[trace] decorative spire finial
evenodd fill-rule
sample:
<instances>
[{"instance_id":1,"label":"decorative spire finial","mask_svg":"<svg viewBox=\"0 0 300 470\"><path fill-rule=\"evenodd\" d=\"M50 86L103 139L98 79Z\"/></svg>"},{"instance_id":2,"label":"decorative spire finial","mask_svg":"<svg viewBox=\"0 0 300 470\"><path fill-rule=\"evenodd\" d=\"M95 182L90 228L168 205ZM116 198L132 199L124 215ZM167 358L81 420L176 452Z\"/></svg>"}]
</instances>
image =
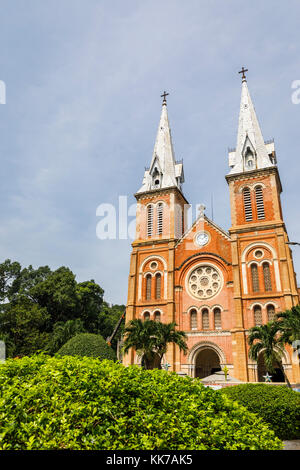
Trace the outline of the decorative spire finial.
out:
<instances>
[{"instance_id":1,"label":"decorative spire finial","mask_svg":"<svg viewBox=\"0 0 300 470\"><path fill-rule=\"evenodd\" d=\"M166 105L167 104L166 97L167 96L169 95L169 92L168 94L165 90L164 93L160 96L163 97L163 105Z\"/></svg>"},{"instance_id":2,"label":"decorative spire finial","mask_svg":"<svg viewBox=\"0 0 300 470\"><path fill-rule=\"evenodd\" d=\"M239 71L239 75L240 73L244 74L242 76L242 81L246 81L246 77L245 72L248 72L248 69L245 69L243 66L241 71Z\"/></svg>"},{"instance_id":3,"label":"decorative spire finial","mask_svg":"<svg viewBox=\"0 0 300 470\"><path fill-rule=\"evenodd\" d=\"M199 218L203 218L205 214L205 212L206 206L204 204L200 204L200 206L198 206L198 208Z\"/></svg>"}]
</instances>

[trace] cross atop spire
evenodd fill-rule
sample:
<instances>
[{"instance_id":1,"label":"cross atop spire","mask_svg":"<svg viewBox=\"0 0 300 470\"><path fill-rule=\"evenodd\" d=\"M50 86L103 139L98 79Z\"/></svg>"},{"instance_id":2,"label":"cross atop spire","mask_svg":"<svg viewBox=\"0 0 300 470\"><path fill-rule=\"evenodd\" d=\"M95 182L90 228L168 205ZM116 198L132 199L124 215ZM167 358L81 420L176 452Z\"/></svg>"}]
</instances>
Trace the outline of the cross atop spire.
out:
<instances>
[{"instance_id":1,"label":"cross atop spire","mask_svg":"<svg viewBox=\"0 0 300 470\"><path fill-rule=\"evenodd\" d=\"M163 105L166 105L167 103L166 98L169 94L169 92L168 94L165 90L164 92L161 96L163 99Z\"/></svg>"},{"instance_id":2,"label":"cross atop spire","mask_svg":"<svg viewBox=\"0 0 300 470\"><path fill-rule=\"evenodd\" d=\"M166 104L166 97L169 94L165 91L161 96L163 99L163 105L161 111L161 115L153 153L149 169L145 169L143 184L138 193L139 193L151 190L159 190L167 188L176 187L181 191L182 185L184 181L183 163L175 160L175 156L172 141L170 126L168 118L168 112Z\"/></svg>"},{"instance_id":3,"label":"cross atop spire","mask_svg":"<svg viewBox=\"0 0 300 470\"><path fill-rule=\"evenodd\" d=\"M243 74L239 121L236 149L229 151L229 166L231 167L230 174L237 173L270 167L276 164L276 159L271 158L272 156L272 152L275 152L274 144L265 143L255 110L249 91L245 75L246 69L243 68L239 73Z\"/></svg>"},{"instance_id":4,"label":"cross atop spire","mask_svg":"<svg viewBox=\"0 0 300 470\"><path fill-rule=\"evenodd\" d=\"M246 77L245 72L248 72L248 69L245 69L243 66L241 71L239 71L239 74L243 73L241 74L243 74L242 77L242 81L246 81Z\"/></svg>"}]
</instances>

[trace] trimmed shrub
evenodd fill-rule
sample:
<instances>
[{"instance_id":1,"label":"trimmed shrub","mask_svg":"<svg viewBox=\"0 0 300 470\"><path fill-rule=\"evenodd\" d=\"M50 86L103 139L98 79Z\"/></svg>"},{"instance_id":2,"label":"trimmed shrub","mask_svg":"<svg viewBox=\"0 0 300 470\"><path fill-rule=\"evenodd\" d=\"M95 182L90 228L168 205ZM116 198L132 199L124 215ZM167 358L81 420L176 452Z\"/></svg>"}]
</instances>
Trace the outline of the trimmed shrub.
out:
<instances>
[{"instance_id":1,"label":"trimmed shrub","mask_svg":"<svg viewBox=\"0 0 300 470\"><path fill-rule=\"evenodd\" d=\"M236 386L228 387L222 390L222 394L232 399L236 400L241 404L247 407L249 411L256 413L266 422L280 439L300 439L300 394L284 386L280 386L261 384L242 384Z\"/></svg>"},{"instance_id":2,"label":"trimmed shrub","mask_svg":"<svg viewBox=\"0 0 300 470\"><path fill-rule=\"evenodd\" d=\"M243 407L220 393L203 386L199 381L180 377L175 374L160 370L146 371L136 366L127 367L110 361L84 357L53 357L40 355L16 360L9 360L0 367L0 449L104 449L108 450L139 449L175 450L210 449L281 449L282 443L260 418Z\"/></svg>"},{"instance_id":3,"label":"trimmed shrub","mask_svg":"<svg viewBox=\"0 0 300 470\"><path fill-rule=\"evenodd\" d=\"M66 355L71 356L82 356L93 357L101 359L105 359L116 360L116 355L110 346L108 346L106 342L102 336L94 334L86 333L82 333L74 336L62 346L59 350L57 354L64 356Z\"/></svg>"}]
</instances>

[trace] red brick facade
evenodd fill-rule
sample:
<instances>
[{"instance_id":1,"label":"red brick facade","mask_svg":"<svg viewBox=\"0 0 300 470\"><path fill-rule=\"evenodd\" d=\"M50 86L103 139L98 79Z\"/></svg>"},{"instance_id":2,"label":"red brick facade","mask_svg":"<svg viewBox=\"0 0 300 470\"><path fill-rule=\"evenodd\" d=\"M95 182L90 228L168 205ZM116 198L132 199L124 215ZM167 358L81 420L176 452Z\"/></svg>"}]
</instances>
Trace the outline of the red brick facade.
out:
<instances>
[{"instance_id":1,"label":"red brick facade","mask_svg":"<svg viewBox=\"0 0 300 470\"><path fill-rule=\"evenodd\" d=\"M179 187L160 188L137 193L137 218L136 239L132 244L126 321L136 318L148 318L168 322L175 321L180 329L185 331L188 336L188 355L181 354L176 347L170 346L165 359L174 371L201 377L227 365L230 375L242 381L257 381L261 378L258 365L248 358L247 330L256 324L265 323L273 318L275 314L299 303L299 296L288 237L282 215L280 199L281 185L277 167L273 167L231 174L226 177L229 187L232 224L228 234L201 213L190 229L186 229L186 201ZM300 382L299 364L293 358L292 349L288 347L282 363L291 382ZM132 351L124 359L125 364L140 363L141 359ZM163 203L162 229L158 230L158 203ZM148 206L152 204L152 218L149 222ZM251 220L247 220L246 210L251 211ZM197 238L199 234L202 241L197 244ZM153 225L149 235L149 223ZM247 192L245 204L245 187Z\"/></svg>"}]
</instances>

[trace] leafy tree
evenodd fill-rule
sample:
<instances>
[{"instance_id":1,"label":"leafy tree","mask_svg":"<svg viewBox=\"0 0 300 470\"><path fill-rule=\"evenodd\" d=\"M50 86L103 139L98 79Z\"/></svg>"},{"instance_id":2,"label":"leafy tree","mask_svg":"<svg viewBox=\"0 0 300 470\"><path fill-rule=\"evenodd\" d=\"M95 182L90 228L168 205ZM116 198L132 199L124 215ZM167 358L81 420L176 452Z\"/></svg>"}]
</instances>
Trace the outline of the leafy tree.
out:
<instances>
[{"instance_id":1,"label":"leafy tree","mask_svg":"<svg viewBox=\"0 0 300 470\"><path fill-rule=\"evenodd\" d=\"M143 321L139 319L135 319L130 321L128 325L126 325L124 331L125 335L124 346L124 353L128 352L130 348L134 348L141 357L142 355L145 369L153 369L157 365L157 368L161 368L161 361L163 356L167 350L168 344L172 343L179 346L180 350L187 351L186 336L184 332L175 329L177 323L172 323L166 324L151 320ZM158 364L156 363L158 357Z\"/></svg>"},{"instance_id":2,"label":"leafy tree","mask_svg":"<svg viewBox=\"0 0 300 470\"><path fill-rule=\"evenodd\" d=\"M83 333L86 331L83 323L81 319L75 319L73 320L69 320L65 322L58 322L54 324L54 328L49 341L46 347L46 351L52 354L56 353L64 344L74 336L79 333Z\"/></svg>"},{"instance_id":3,"label":"leafy tree","mask_svg":"<svg viewBox=\"0 0 300 470\"><path fill-rule=\"evenodd\" d=\"M104 301L102 310L100 314L99 321L100 325L99 326L99 330L101 334L105 339L109 337L113 332L120 318L125 310L125 305L120 305L114 304L116 305L109 306L107 302ZM120 340L124 330L124 321L120 327L113 340L111 346L115 351L117 347L118 340Z\"/></svg>"},{"instance_id":4,"label":"leafy tree","mask_svg":"<svg viewBox=\"0 0 300 470\"><path fill-rule=\"evenodd\" d=\"M33 286L30 290L30 296L42 307L46 308L50 316L52 325L59 321L66 321L77 316L75 312L77 307L76 286L75 276L69 268L61 267L55 271L50 273L45 279Z\"/></svg>"},{"instance_id":5,"label":"leafy tree","mask_svg":"<svg viewBox=\"0 0 300 470\"><path fill-rule=\"evenodd\" d=\"M21 266L18 262L12 262L8 259L0 265L0 302L4 302L11 298L11 296L19 290Z\"/></svg>"},{"instance_id":6,"label":"leafy tree","mask_svg":"<svg viewBox=\"0 0 300 470\"><path fill-rule=\"evenodd\" d=\"M47 266L42 266L36 269L31 265L22 269L21 265L8 259L0 265L0 339L4 340L10 355L17 354L31 353L42 348L44 343L40 338L48 338L48 342L44 349L48 352L55 353L65 342L78 333L85 332L100 334L105 337L110 336L125 307L121 306L110 306L103 300L104 290L93 280L77 283L74 275L71 270L63 266L53 271ZM29 338L26 327L35 317L35 323L31 337L32 344L29 348ZM117 346L117 340L120 336L120 330L112 344L114 350ZM37 316L42 313L46 315L41 315L45 321L40 321L37 326ZM26 322L20 322L20 318L24 316L27 311ZM24 349L21 348L21 337L24 341ZM14 347L14 342L18 336L18 345ZM37 346L33 344L33 338L37 338ZM26 334L21 333L23 328ZM21 329L17 333L17 328ZM39 331L39 335L35 334Z\"/></svg>"},{"instance_id":7,"label":"leafy tree","mask_svg":"<svg viewBox=\"0 0 300 470\"><path fill-rule=\"evenodd\" d=\"M249 357L253 360L258 361L259 354L263 354L264 361L268 372L273 373L274 371L274 364L276 364L282 372L289 387L292 388L282 365L282 357L284 353L284 347L279 330L279 326L277 322L271 322L264 325L252 327L249 331L248 342L250 346L249 353Z\"/></svg>"},{"instance_id":8,"label":"leafy tree","mask_svg":"<svg viewBox=\"0 0 300 470\"><path fill-rule=\"evenodd\" d=\"M300 305L293 307L291 309L277 314L278 321L277 323L282 336L282 341L288 344L292 345L296 343L296 348L300 351L300 347L297 343L300 339ZM299 353L299 360L300 358L300 352Z\"/></svg>"},{"instance_id":9,"label":"leafy tree","mask_svg":"<svg viewBox=\"0 0 300 470\"><path fill-rule=\"evenodd\" d=\"M7 356L20 356L29 355L40 350L44 349L49 338L49 334L45 332L45 326L49 318L47 310L28 300L25 302L24 301L11 306L1 313L0 322L2 339L6 342Z\"/></svg>"},{"instance_id":10,"label":"leafy tree","mask_svg":"<svg viewBox=\"0 0 300 470\"><path fill-rule=\"evenodd\" d=\"M100 316L102 311L104 290L93 280L82 282L77 284L76 289L77 306L76 313L82 321L85 329L92 333L98 333L101 327L101 323Z\"/></svg>"}]
</instances>

